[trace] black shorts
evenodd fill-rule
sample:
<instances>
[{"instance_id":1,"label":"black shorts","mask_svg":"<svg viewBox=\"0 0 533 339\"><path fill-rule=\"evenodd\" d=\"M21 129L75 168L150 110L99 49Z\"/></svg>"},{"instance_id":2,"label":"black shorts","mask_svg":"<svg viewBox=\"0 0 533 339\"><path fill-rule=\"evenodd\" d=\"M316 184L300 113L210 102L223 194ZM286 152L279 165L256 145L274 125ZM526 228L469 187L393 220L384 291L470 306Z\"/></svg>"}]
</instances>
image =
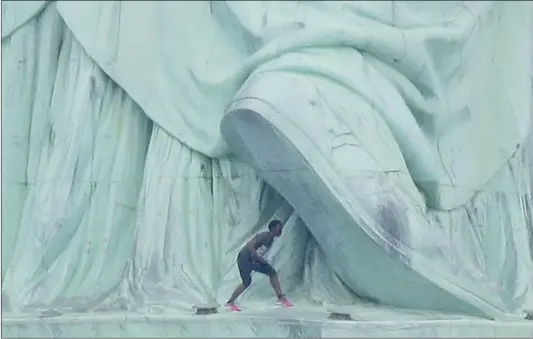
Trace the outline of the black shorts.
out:
<instances>
[{"instance_id":1,"label":"black shorts","mask_svg":"<svg viewBox=\"0 0 533 339\"><path fill-rule=\"evenodd\" d=\"M264 274L268 276L274 276L277 274L274 268L270 264L266 263L260 263L252 259L251 253L247 251L241 251L237 258L237 262L240 274L242 281L245 286L249 286L251 283L251 275L252 271L255 271Z\"/></svg>"}]
</instances>

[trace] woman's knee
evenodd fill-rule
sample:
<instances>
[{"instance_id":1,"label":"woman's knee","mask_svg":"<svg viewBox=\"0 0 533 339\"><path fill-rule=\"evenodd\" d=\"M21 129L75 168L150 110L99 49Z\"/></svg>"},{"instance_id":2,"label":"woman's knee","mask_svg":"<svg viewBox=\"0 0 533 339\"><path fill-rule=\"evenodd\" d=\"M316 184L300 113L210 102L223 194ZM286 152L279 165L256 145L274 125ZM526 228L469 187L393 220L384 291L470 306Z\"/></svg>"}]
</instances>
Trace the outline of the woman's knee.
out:
<instances>
[{"instance_id":1,"label":"woman's knee","mask_svg":"<svg viewBox=\"0 0 533 339\"><path fill-rule=\"evenodd\" d=\"M269 277L274 278L272 277L277 277L277 272L273 267L269 265L266 270L266 273Z\"/></svg>"}]
</instances>

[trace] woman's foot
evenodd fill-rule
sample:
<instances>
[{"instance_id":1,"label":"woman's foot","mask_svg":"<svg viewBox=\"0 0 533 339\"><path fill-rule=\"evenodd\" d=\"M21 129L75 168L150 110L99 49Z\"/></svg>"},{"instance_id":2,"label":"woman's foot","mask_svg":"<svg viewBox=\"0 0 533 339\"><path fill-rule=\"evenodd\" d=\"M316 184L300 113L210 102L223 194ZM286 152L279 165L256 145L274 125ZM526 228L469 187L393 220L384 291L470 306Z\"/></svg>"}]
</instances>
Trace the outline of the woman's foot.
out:
<instances>
[{"instance_id":1,"label":"woman's foot","mask_svg":"<svg viewBox=\"0 0 533 339\"><path fill-rule=\"evenodd\" d=\"M277 304L284 307L291 307L294 305L284 296L283 296L279 298L278 299L276 303Z\"/></svg>"},{"instance_id":2,"label":"woman's foot","mask_svg":"<svg viewBox=\"0 0 533 339\"><path fill-rule=\"evenodd\" d=\"M227 302L225 305L226 308L231 311L236 312L240 312L241 310L240 308L236 306L234 302Z\"/></svg>"}]
</instances>

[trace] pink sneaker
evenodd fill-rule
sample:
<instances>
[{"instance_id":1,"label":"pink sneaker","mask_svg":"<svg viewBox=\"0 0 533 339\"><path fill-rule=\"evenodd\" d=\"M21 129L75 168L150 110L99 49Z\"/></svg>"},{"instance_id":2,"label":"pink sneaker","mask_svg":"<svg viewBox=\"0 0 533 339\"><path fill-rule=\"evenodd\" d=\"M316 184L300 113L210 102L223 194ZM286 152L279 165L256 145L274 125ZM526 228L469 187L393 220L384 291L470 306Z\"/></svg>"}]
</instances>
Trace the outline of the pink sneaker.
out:
<instances>
[{"instance_id":1,"label":"pink sneaker","mask_svg":"<svg viewBox=\"0 0 533 339\"><path fill-rule=\"evenodd\" d=\"M277 300L276 304L285 307L291 307L294 305L285 297L283 296Z\"/></svg>"},{"instance_id":2,"label":"pink sneaker","mask_svg":"<svg viewBox=\"0 0 533 339\"><path fill-rule=\"evenodd\" d=\"M226 303L225 306L227 309L233 312L239 312L242 310L233 303Z\"/></svg>"}]
</instances>

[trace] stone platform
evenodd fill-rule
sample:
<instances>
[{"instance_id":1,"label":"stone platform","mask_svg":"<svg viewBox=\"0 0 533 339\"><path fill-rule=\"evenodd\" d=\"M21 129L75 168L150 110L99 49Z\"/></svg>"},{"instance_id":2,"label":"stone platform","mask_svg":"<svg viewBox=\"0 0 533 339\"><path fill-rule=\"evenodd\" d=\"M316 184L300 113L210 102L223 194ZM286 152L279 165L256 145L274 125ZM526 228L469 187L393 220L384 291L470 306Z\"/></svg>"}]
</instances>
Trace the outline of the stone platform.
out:
<instances>
[{"instance_id":1,"label":"stone platform","mask_svg":"<svg viewBox=\"0 0 533 339\"><path fill-rule=\"evenodd\" d=\"M63 314L51 312L21 315L3 314L2 331L2 338L26 337L43 338L57 337L112 338L177 338L181 337L194 338L216 337L221 338L251 337L266 338L333 338L337 337L382 338L416 337L425 338L445 337L450 338L510 338L533 338L533 321L524 320L510 321L496 321L460 316L411 311L401 311L373 306L354 306L347 308L348 320L337 320L331 316L331 308L319 306L309 306L286 309L273 306L268 308L263 305L242 305L245 311L238 313L230 313L221 307L215 314L197 314L193 309L189 312L183 312L159 309L158 313L153 311L144 313L110 312L74 314Z\"/></svg>"}]
</instances>

